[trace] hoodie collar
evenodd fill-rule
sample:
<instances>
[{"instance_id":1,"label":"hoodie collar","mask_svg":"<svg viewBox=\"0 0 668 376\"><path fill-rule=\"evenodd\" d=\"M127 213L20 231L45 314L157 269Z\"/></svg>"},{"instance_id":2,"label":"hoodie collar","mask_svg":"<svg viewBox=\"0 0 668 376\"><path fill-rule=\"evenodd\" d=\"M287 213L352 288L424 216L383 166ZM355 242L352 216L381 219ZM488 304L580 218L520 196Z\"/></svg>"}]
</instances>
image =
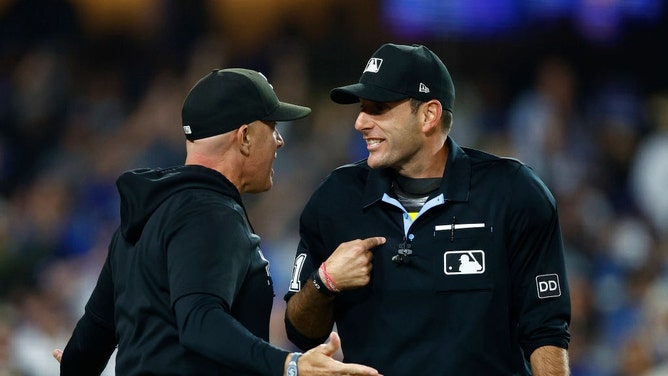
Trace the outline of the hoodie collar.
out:
<instances>
[{"instance_id":1,"label":"hoodie collar","mask_svg":"<svg viewBox=\"0 0 668 376\"><path fill-rule=\"evenodd\" d=\"M200 165L185 165L163 169L151 169L147 168L132 170L123 174L118 178L116 183L121 199L121 227L124 237L129 241L133 243L138 239L146 223L156 209L167 199L176 193L188 189L205 189L217 192L231 198L243 207L241 196L236 187L224 176L215 170Z\"/></svg>"}]
</instances>

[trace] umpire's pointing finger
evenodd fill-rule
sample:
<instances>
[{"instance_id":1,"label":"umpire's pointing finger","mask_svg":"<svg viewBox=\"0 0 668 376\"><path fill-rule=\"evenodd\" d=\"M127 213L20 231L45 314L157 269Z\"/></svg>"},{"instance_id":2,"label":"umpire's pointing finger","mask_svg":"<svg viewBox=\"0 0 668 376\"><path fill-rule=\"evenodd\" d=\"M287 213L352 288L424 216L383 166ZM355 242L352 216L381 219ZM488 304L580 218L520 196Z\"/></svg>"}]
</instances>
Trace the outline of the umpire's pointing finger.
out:
<instances>
[{"instance_id":1,"label":"umpire's pointing finger","mask_svg":"<svg viewBox=\"0 0 668 376\"><path fill-rule=\"evenodd\" d=\"M387 241L385 237L371 237L362 240L363 245L367 250L371 250L371 249L383 244Z\"/></svg>"}]
</instances>

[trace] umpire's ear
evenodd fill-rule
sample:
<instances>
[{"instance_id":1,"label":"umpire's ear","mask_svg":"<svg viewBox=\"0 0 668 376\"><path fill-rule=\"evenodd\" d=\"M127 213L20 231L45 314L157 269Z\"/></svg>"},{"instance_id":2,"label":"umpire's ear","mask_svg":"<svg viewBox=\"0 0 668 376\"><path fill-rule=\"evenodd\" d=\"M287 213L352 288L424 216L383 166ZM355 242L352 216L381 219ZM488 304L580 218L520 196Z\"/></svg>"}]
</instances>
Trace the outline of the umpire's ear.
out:
<instances>
[{"instance_id":1,"label":"umpire's ear","mask_svg":"<svg viewBox=\"0 0 668 376\"><path fill-rule=\"evenodd\" d=\"M435 131L440 121L443 114L443 109L441 103L437 99L433 99L421 104L417 111L418 120L421 124L422 130L424 133L429 134Z\"/></svg>"}]
</instances>

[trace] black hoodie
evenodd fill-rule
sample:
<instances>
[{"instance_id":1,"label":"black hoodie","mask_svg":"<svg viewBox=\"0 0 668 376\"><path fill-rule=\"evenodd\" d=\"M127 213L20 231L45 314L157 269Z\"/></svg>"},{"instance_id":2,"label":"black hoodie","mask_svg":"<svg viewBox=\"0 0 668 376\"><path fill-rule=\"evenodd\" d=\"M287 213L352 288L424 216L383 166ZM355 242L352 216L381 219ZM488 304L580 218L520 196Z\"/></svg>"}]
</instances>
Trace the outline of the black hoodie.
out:
<instances>
[{"instance_id":1,"label":"black hoodie","mask_svg":"<svg viewBox=\"0 0 668 376\"><path fill-rule=\"evenodd\" d=\"M86 306L86 310L64 352L61 367L61 375L97 375L103 369L113 349L117 344L116 373L120 375L282 375L287 351L268 345L270 316L274 293L268 264L259 247L260 237L254 234L237 188L219 172L200 166L189 165L166 169L141 169L123 173L116 183L121 197L121 225L114 235L97 285Z\"/></svg>"}]
</instances>

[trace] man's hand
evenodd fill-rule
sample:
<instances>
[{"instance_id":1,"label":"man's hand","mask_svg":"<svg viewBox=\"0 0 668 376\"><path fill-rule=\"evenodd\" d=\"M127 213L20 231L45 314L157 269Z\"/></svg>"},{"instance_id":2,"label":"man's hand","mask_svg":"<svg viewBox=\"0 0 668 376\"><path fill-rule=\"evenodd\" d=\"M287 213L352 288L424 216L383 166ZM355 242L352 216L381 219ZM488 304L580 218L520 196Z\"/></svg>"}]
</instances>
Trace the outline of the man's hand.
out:
<instances>
[{"instance_id":1,"label":"man's hand","mask_svg":"<svg viewBox=\"0 0 668 376\"><path fill-rule=\"evenodd\" d=\"M63 352L63 351L59 349L55 349L52 353L52 356L60 363L62 358Z\"/></svg>"},{"instance_id":2,"label":"man's hand","mask_svg":"<svg viewBox=\"0 0 668 376\"><path fill-rule=\"evenodd\" d=\"M358 239L340 244L325 262L327 272L335 282L337 288L340 290L359 288L368 284L370 280L370 275L372 268L372 264L373 254L372 249L387 242L384 237L370 237L372 238Z\"/></svg>"},{"instance_id":3,"label":"man's hand","mask_svg":"<svg viewBox=\"0 0 668 376\"><path fill-rule=\"evenodd\" d=\"M332 375L342 376L351 375L368 375L376 376L380 375L377 370L367 366L351 363L343 363L331 358L341 346L340 338L335 331L330 334L330 340L308 351L301 356L298 361L299 376L309 376ZM286 369L288 361L286 359Z\"/></svg>"}]
</instances>

